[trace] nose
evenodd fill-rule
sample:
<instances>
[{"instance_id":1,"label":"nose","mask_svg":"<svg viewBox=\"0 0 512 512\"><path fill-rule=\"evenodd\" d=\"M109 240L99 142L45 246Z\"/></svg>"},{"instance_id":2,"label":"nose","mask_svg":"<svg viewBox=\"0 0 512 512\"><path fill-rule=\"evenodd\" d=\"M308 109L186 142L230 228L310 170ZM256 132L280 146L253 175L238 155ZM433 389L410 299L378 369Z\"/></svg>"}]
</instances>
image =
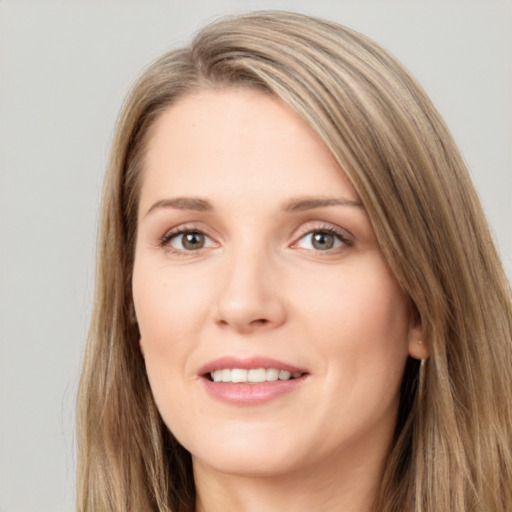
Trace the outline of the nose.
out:
<instances>
[{"instance_id":1,"label":"nose","mask_svg":"<svg viewBox=\"0 0 512 512\"><path fill-rule=\"evenodd\" d=\"M220 289L217 300L216 315L216 323L223 328L230 328L242 334L248 334L252 332L276 328L283 324L286 318L286 309L283 299L285 290L279 289L278 273L269 258L264 255L242 251L225 262L225 270L222 274L220 281Z\"/></svg>"}]
</instances>

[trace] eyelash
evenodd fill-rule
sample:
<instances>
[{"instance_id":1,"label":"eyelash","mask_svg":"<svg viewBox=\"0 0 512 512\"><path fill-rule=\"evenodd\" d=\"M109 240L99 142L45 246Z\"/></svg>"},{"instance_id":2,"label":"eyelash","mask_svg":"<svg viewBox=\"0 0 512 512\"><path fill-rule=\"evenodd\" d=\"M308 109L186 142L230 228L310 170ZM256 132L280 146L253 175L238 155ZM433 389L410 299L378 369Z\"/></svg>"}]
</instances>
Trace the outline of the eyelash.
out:
<instances>
[{"instance_id":1,"label":"eyelash","mask_svg":"<svg viewBox=\"0 0 512 512\"><path fill-rule=\"evenodd\" d=\"M196 233L204 235L207 239L211 240L211 238L201 229L193 225L189 225L179 227L168 232L160 239L159 246L176 255L189 255L200 252L202 248L194 250L179 249L175 248L170 245L171 241L176 238L187 234ZM296 247L299 242L309 235L316 233L322 233L332 235L340 242L342 246L350 247L353 246L353 241L348 238L342 231L329 225L323 225L310 229L305 229L291 246L292 247ZM333 250L337 250L341 249L338 247L334 249L322 250L313 250L315 253L328 255L331 254Z\"/></svg>"}]
</instances>

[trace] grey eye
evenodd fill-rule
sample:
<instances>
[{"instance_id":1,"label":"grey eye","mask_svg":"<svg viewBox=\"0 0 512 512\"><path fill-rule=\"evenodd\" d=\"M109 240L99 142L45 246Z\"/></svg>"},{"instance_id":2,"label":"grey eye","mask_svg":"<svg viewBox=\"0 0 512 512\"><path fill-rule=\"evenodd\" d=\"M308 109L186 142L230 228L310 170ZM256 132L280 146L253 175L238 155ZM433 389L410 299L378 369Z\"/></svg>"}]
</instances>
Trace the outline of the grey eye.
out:
<instances>
[{"instance_id":1,"label":"grey eye","mask_svg":"<svg viewBox=\"0 0 512 512\"><path fill-rule=\"evenodd\" d=\"M341 235L323 230L316 231L313 231L308 233L301 238L296 245L301 248L304 249L319 251L325 251L337 248L343 245L345 241Z\"/></svg>"},{"instance_id":2,"label":"grey eye","mask_svg":"<svg viewBox=\"0 0 512 512\"><path fill-rule=\"evenodd\" d=\"M318 250L326 250L330 249L334 247L336 240L336 238L333 234L322 232L311 233L311 243L314 248Z\"/></svg>"}]
</instances>

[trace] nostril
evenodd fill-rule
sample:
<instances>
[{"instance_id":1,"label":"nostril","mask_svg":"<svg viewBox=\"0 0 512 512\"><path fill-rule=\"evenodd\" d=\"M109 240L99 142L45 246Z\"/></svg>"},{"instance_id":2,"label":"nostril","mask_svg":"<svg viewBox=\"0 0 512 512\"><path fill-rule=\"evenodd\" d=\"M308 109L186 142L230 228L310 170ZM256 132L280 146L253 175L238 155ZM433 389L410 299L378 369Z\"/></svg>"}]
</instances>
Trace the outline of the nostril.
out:
<instances>
[{"instance_id":1,"label":"nostril","mask_svg":"<svg viewBox=\"0 0 512 512\"><path fill-rule=\"evenodd\" d=\"M252 324L263 325L268 323L269 321L266 319L257 319L251 322Z\"/></svg>"}]
</instances>

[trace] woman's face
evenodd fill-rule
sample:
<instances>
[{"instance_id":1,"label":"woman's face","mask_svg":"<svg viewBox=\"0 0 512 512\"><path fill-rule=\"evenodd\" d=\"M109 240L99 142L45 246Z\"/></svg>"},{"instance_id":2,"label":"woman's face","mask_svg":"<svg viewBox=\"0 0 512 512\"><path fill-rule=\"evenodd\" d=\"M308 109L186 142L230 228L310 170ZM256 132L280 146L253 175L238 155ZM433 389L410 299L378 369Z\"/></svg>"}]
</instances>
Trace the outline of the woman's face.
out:
<instances>
[{"instance_id":1,"label":"woman's face","mask_svg":"<svg viewBox=\"0 0 512 512\"><path fill-rule=\"evenodd\" d=\"M159 411L169 429L191 453L196 468L246 475L275 475L313 467L331 468L383 457L391 441L397 413L400 383L408 353L416 355L420 330L411 319L407 301L384 260L368 218L350 182L317 137L302 120L273 96L246 89L228 89L220 91L204 91L181 100L161 115L149 144L141 187L133 282L133 295L148 376Z\"/></svg>"}]
</instances>

